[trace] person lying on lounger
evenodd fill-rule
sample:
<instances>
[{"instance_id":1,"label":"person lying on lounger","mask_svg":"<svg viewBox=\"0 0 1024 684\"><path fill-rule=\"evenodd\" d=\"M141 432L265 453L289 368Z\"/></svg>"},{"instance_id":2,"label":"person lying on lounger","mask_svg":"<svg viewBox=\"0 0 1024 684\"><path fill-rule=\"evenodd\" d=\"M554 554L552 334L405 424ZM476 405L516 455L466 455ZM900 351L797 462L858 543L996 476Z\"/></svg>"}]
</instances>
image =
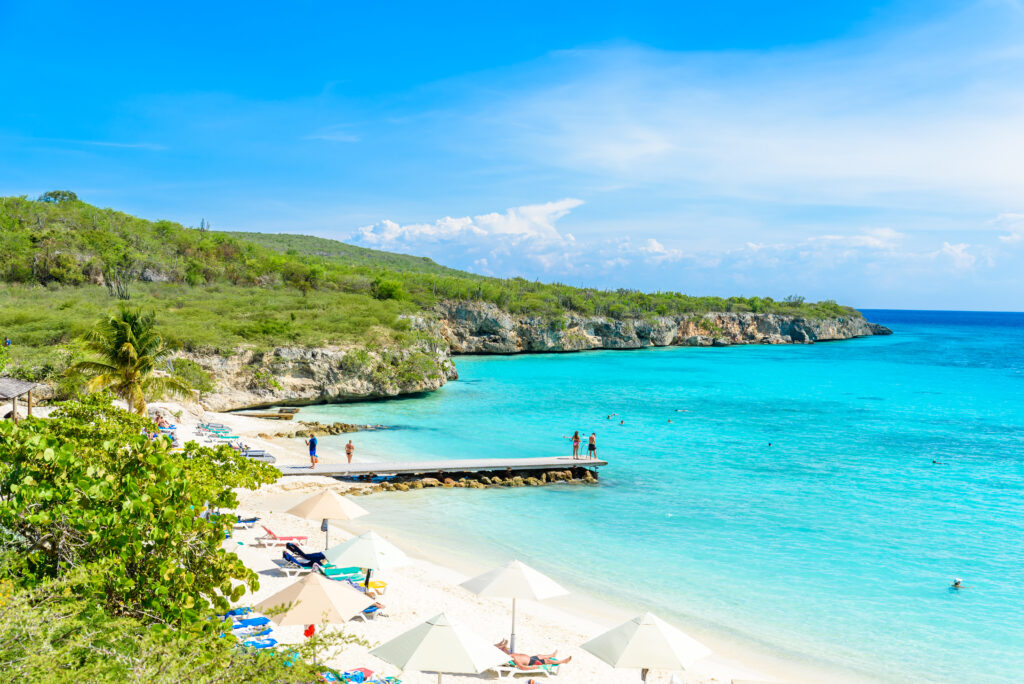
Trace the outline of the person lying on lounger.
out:
<instances>
[{"instance_id":1,"label":"person lying on lounger","mask_svg":"<svg viewBox=\"0 0 1024 684\"><path fill-rule=\"evenodd\" d=\"M559 665L570 662L572 657L561 659L557 659L557 651L550 654L535 655L531 656L525 654L513 653L510 651L507 638L494 645L500 650L508 655L517 668L525 670L532 669L545 665Z\"/></svg>"}]
</instances>

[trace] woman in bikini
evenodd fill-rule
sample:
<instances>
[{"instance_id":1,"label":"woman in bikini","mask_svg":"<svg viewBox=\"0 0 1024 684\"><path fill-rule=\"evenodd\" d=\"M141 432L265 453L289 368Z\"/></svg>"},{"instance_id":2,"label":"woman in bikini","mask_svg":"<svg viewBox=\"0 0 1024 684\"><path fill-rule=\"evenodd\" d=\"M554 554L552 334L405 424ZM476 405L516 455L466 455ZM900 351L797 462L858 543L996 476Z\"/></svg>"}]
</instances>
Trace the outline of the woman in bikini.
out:
<instances>
[{"instance_id":1,"label":"woman in bikini","mask_svg":"<svg viewBox=\"0 0 1024 684\"><path fill-rule=\"evenodd\" d=\"M574 432L574 433L571 439L572 440L573 450L572 455L574 459L578 458L579 454L579 447L581 439L578 430Z\"/></svg>"}]
</instances>

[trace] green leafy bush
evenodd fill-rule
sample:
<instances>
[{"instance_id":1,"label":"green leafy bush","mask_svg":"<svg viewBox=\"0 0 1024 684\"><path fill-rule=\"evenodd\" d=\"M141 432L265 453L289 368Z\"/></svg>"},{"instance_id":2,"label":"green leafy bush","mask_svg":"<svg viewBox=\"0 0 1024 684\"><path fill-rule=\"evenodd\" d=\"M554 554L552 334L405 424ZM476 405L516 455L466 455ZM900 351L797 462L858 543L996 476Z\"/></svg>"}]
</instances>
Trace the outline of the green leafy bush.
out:
<instances>
[{"instance_id":1,"label":"green leafy bush","mask_svg":"<svg viewBox=\"0 0 1024 684\"><path fill-rule=\"evenodd\" d=\"M346 643L365 643L342 632L330 632L282 650L254 651L242 648L217 616L248 589L258 589L258 576L220 546L236 517L215 512L236 507L235 487L254 488L279 478L277 469L242 457L223 446L216 451L190 443L182 453L171 452L166 438L152 440L140 433L154 428L147 419L113 407L108 395L93 395L79 402L68 402L47 418L0 423L0 668L4 681L63 681L69 677L88 682L197 682L312 681L327 668L314 665L316 652L327 656Z\"/></svg>"},{"instance_id":2,"label":"green leafy bush","mask_svg":"<svg viewBox=\"0 0 1024 684\"><path fill-rule=\"evenodd\" d=\"M202 395L213 391L215 387L212 377L203 367L191 359L176 357L171 361L172 371L173 375L178 378L185 384L197 391Z\"/></svg>"}]
</instances>

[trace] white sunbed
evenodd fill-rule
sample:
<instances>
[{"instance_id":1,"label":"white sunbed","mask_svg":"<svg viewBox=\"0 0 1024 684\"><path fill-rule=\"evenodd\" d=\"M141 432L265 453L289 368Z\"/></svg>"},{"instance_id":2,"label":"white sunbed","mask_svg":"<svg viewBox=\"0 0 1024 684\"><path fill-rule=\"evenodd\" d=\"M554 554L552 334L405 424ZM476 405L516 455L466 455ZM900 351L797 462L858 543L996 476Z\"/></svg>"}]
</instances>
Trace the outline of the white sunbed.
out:
<instances>
[{"instance_id":1,"label":"white sunbed","mask_svg":"<svg viewBox=\"0 0 1024 684\"><path fill-rule=\"evenodd\" d=\"M267 533L257 538L253 541L258 545L265 547L277 546L280 547L286 546L288 542L303 543L308 541L308 536L281 536L277 535L265 525L260 526Z\"/></svg>"},{"instance_id":2,"label":"white sunbed","mask_svg":"<svg viewBox=\"0 0 1024 684\"><path fill-rule=\"evenodd\" d=\"M283 558L281 559L273 559L273 561L280 571L287 577L295 577L312 572L312 567L307 568L295 564Z\"/></svg>"},{"instance_id":3,"label":"white sunbed","mask_svg":"<svg viewBox=\"0 0 1024 684\"><path fill-rule=\"evenodd\" d=\"M557 675L560 665L539 666L529 669L522 669L513 664L511 660L507 664L493 668L498 672L499 678L514 679L515 674L522 674L534 676L541 676L548 677L552 675Z\"/></svg>"}]
</instances>

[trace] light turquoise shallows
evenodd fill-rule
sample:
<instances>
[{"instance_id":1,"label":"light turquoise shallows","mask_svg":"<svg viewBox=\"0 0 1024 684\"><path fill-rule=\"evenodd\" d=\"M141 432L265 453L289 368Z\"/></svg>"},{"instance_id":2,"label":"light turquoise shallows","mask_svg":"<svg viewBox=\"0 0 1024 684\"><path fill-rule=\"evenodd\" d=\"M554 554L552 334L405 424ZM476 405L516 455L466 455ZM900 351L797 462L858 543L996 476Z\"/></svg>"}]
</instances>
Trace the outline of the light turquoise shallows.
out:
<instances>
[{"instance_id":1,"label":"light turquoise shallows","mask_svg":"<svg viewBox=\"0 0 1024 684\"><path fill-rule=\"evenodd\" d=\"M902 312L869 312L869 318L892 326L895 336L804 346L680 349L455 359L462 379L429 396L395 401L303 409L304 418L392 424L400 429L355 435L357 458L459 458L569 453L571 431L597 432L599 455L611 461L598 487L562 486L505 490L448 490L420 494L428 501L411 515L398 494L373 499L376 518L407 532L436 536L504 558L517 556L565 582L604 594L623 594L686 627L716 631L814 662L826 663L884 681L1012 682L1024 677L1024 315ZM956 593L947 589L955 575L972 588ZM342 438L326 438L323 446L341 453Z\"/></svg>"}]
</instances>

